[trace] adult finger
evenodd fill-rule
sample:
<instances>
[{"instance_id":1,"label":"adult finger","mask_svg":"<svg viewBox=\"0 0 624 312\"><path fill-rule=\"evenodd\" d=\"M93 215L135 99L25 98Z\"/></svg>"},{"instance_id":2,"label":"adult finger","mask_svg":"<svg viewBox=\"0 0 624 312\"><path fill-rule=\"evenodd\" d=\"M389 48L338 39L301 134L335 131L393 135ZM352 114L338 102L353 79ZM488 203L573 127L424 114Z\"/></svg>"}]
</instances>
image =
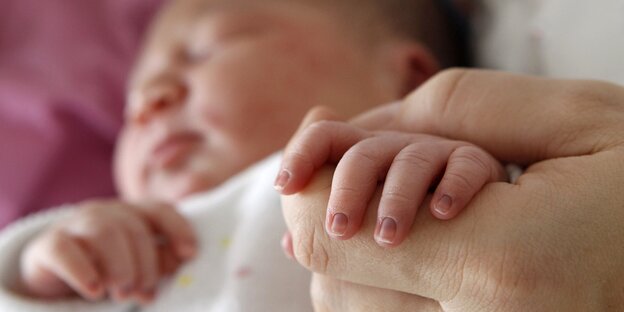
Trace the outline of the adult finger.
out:
<instances>
[{"instance_id":1,"label":"adult finger","mask_svg":"<svg viewBox=\"0 0 624 312\"><path fill-rule=\"evenodd\" d=\"M618 189L623 182L622 150L615 148L589 156L560 158L535 164L515 185L504 183L489 183L477 194L463 213L450 221L437 220L425 209L420 208L409 236L401 245L391 249L383 249L370 240L376 221L374 211L380 196L380 190L372 200L360 232L346 242L333 240L322 230L332 169L321 170L307 188L296 195L282 197L285 220L292 234L294 254L297 260L312 271L355 283L402 291L434 299L451 311L473 306L468 311L498 310L510 304L520 310L570 310L581 305L584 310L596 310L602 304L577 295L603 289L605 282L621 286L621 267L624 251L613 248L613 240L621 241L623 213L621 207L624 197ZM621 292L609 293L621 299Z\"/></svg>"},{"instance_id":2,"label":"adult finger","mask_svg":"<svg viewBox=\"0 0 624 312\"><path fill-rule=\"evenodd\" d=\"M362 128L369 130L374 130L385 129L395 122L398 114L402 108L402 101L398 101L379 106L373 109L365 112L349 120L349 123Z\"/></svg>"},{"instance_id":3,"label":"adult finger","mask_svg":"<svg viewBox=\"0 0 624 312\"><path fill-rule=\"evenodd\" d=\"M497 158L505 161L523 164L551 158L587 154L603 149L613 142L601 139L608 129L618 128L624 130L624 126L617 116L623 114L624 106L617 100L624 98L624 89L608 83L601 82L546 79L485 70L451 69L435 76L405 99L396 113L391 128L409 131L429 133L455 139L469 141L485 149Z\"/></svg>"},{"instance_id":4,"label":"adult finger","mask_svg":"<svg viewBox=\"0 0 624 312\"><path fill-rule=\"evenodd\" d=\"M314 308L316 312L382 311L387 312L409 311L438 312L442 311L440 305L436 302L430 299L407 293L352 283L317 274L313 274L310 290Z\"/></svg>"}]
</instances>

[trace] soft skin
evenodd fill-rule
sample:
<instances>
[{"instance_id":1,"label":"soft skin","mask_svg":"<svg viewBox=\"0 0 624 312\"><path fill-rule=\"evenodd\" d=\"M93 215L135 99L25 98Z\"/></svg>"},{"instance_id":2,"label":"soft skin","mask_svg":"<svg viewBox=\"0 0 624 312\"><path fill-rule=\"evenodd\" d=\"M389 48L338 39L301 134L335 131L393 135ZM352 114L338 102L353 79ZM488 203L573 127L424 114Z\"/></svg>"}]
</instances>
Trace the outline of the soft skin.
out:
<instances>
[{"instance_id":1,"label":"soft skin","mask_svg":"<svg viewBox=\"0 0 624 312\"><path fill-rule=\"evenodd\" d=\"M284 147L310 107L321 104L334 108L341 115L349 117L379 104L394 100L404 95L407 81L417 83L433 74L436 68L430 55L418 44L388 37L382 45L367 45L352 35L338 16L316 8L280 1L255 4L244 1L235 2L185 0L187 5L168 10L151 38L133 79L127 113L127 121L121 134L116 163L116 174L120 192L130 200L152 199L174 201L196 191L213 187L258 160Z\"/></svg>"},{"instance_id":2,"label":"soft skin","mask_svg":"<svg viewBox=\"0 0 624 312\"><path fill-rule=\"evenodd\" d=\"M298 261L313 271L350 282L409 293L434 300L442 311L618 311L624 308L624 217L622 186L624 182L624 88L602 82L552 80L487 71L451 70L438 75L408 97L402 104L377 112L376 124L383 128L439 135L476 143L500 159L529 166L515 184L495 183L486 186L456 219L444 222L435 219L421 208L409 235L402 245L390 250L380 248L371 238L375 225L376 200L372 201L361 232L348 241L331 240L323 229L332 172L330 167L318 174L305 191L293 196L284 197L284 214L292 234L294 253ZM317 306L325 307L322 311L338 311L341 303L358 291L342 291L343 297L316 294ZM431 302L416 296L412 298L431 309ZM369 296L372 304L378 304L381 297Z\"/></svg>"},{"instance_id":3,"label":"soft skin","mask_svg":"<svg viewBox=\"0 0 624 312\"><path fill-rule=\"evenodd\" d=\"M339 17L332 11L279 0L262 2L205 0L176 0L163 10L151 33L132 80L124 128L120 135L115 163L115 174L121 199L79 203L76 212L60 223L52 225L25 246L21 261L22 292L35 297L56 298L78 294L88 299L97 299L107 295L118 301L133 299L148 302L153 298L159 281L169 272L174 271L195 253L195 238L189 226L172 206L153 205L152 202L167 202L173 206L186 196L211 189L245 168L283 147L308 109L314 105L323 104L333 108L347 118L379 104L397 99L436 71L436 62L426 48L417 42L387 34L382 41L367 45L346 26L350 21L343 16ZM116 250L113 258L106 250ZM177 237L183 233L183 242ZM172 227L178 231L165 231Z\"/></svg>"},{"instance_id":4,"label":"soft skin","mask_svg":"<svg viewBox=\"0 0 624 312\"><path fill-rule=\"evenodd\" d=\"M380 245L390 247L398 245L407 234L418 208L431 188L436 188L431 211L438 218L448 220L456 216L482 187L490 182L507 180L502 165L485 151L468 143L424 134L395 131L369 131L352 123L322 120L308 125L303 124L300 132L288 145L283 154L282 166L277 179L277 188L284 194L292 194L300 190L322 165L337 163L332 182L332 189L329 199L326 230L335 239L348 239L357 231L370 199L379 183L384 184L377 217L378 222L375 232L375 239ZM320 109L313 109L305 120L313 119Z\"/></svg>"}]
</instances>

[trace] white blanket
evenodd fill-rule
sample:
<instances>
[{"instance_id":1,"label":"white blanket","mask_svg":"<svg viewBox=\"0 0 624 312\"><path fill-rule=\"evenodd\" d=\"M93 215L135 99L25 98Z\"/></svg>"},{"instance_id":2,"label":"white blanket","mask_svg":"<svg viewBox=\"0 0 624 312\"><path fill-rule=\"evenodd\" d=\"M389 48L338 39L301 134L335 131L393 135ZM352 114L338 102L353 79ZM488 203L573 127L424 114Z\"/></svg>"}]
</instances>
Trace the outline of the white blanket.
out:
<instances>
[{"instance_id":1,"label":"white blanket","mask_svg":"<svg viewBox=\"0 0 624 312\"><path fill-rule=\"evenodd\" d=\"M26 242L49 224L68 215L74 208L68 207L29 217L10 226L0 234L0 311L64 311L144 311L148 312L163 311L228 311L312 311L309 295L310 274L295 262L289 260L284 256L280 246L280 239L286 228L281 213L279 197L272 184L279 165L279 157L275 155L231 179L220 187L208 193L191 198L181 204L180 210L192 223L199 239L200 251L196 259L186 265L169 281L162 284L156 301L152 305L143 308L127 304L115 304L109 301L94 303L76 299L48 302L22 296L13 292L11 286L17 278L19 252Z\"/></svg>"}]
</instances>

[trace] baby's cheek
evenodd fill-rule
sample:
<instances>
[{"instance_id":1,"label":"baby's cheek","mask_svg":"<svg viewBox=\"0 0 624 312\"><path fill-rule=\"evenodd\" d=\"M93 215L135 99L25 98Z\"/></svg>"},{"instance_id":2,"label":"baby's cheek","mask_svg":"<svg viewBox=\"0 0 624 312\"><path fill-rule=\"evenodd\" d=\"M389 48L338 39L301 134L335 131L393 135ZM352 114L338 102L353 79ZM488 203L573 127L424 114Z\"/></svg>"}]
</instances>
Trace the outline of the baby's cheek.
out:
<instances>
[{"instance_id":1,"label":"baby's cheek","mask_svg":"<svg viewBox=\"0 0 624 312\"><path fill-rule=\"evenodd\" d=\"M133 200L140 198L143 191L141 184L142 180L142 171L144 167L144 162L142 150L140 149L141 145L140 137L138 132L127 126L122 130L118 139L113 162L114 177L118 190L124 198Z\"/></svg>"}]
</instances>

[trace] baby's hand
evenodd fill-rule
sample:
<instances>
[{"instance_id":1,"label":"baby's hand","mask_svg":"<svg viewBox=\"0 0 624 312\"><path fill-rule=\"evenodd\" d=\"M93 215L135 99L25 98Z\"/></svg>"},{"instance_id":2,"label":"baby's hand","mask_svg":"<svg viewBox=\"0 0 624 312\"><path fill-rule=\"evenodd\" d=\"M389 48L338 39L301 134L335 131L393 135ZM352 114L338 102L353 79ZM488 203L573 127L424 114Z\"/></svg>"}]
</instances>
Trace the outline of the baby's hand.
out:
<instances>
[{"instance_id":1,"label":"baby's hand","mask_svg":"<svg viewBox=\"0 0 624 312\"><path fill-rule=\"evenodd\" d=\"M163 205L153 205L147 208L111 200L86 202L69 218L45 231L28 244L22 254L21 261L21 277L27 292L37 297L55 298L67 296L77 293L86 299L97 300L107 294L117 301L123 301L133 298L145 304L153 299L158 281L162 276L172 272L184 261L193 257L196 251L195 237L190 225L174 208Z\"/></svg>"},{"instance_id":2,"label":"baby's hand","mask_svg":"<svg viewBox=\"0 0 624 312\"><path fill-rule=\"evenodd\" d=\"M469 143L427 135L387 131L368 131L344 122L322 121L313 124L303 130L294 138L285 151L281 170L276 180L276 188L286 195L300 191L311 178L314 172L327 163L338 163L333 179L325 227L330 236L340 239L349 239L359 230L367 205L380 181L384 182L378 213L375 239L381 246L396 246L406 237L412 225L418 208L426 198L429 189L439 180L431 201L431 211L438 219L450 219L456 216L486 183L505 179L506 175L501 165L485 151Z\"/></svg>"}]
</instances>

